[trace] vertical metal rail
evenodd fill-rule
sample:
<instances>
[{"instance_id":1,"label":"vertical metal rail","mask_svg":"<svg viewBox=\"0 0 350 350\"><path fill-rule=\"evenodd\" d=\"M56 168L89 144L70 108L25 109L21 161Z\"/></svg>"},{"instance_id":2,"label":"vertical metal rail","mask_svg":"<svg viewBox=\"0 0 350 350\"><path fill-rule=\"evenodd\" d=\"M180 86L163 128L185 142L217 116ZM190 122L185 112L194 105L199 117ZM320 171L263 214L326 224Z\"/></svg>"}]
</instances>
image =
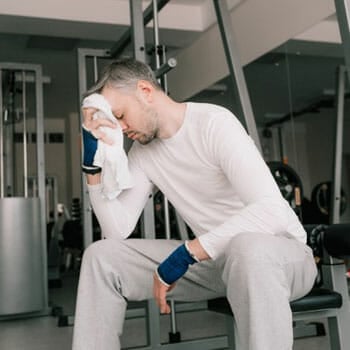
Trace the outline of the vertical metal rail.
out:
<instances>
[{"instance_id":1,"label":"vertical metal rail","mask_svg":"<svg viewBox=\"0 0 350 350\"><path fill-rule=\"evenodd\" d=\"M36 147L37 155L37 163L38 185L38 195L40 199L41 224L43 255L44 276L43 283L45 304L48 308L48 289L47 285L48 277L47 265L46 234L46 216L45 179L45 168L44 137L44 122L43 99L43 87L42 70L41 66L35 65L33 69L35 73L35 85L36 107L36 119L37 149Z\"/></svg>"},{"instance_id":2,"label":"vertical metal rail","mask_svg":"<svg viewBox=\"0 0 350 350\"><path fill-rule=\"evenodd\" d=\"M153 29L154 39L155 69L158 70L161 64L160 59L161 52L159 32L158 9L158 4L157 0L152 0L153 10ZM164 195L163 199L165 224L165 233L166 239L171 239L170 216L168 199ZM180 335L177 331L176 313L175 306L175 301L172 299L169 301L171 309L170 318L171 327L170 338L170 342L173 339L171 335L175 336L176 334L179 338ZM166 62L165 51L163 49L162 56L162 64ZM167 86L163 86L165 92L167 93ZM180 341L180 339L177 340Z\"/></svg>"},{"instance_id":3,"label":"vertical metal rail","mask_svg":"<svg viewBox=\"0 0 350 350\"><path fill-rule=\"evenodd\" d=\"M23 127L23 167L24 171L23 175L24 197L28 199L28 147L27 132L26 103L26 73L23 69L22 74L22 105Z\"/></svg>"},{"instance_id":4,"label":"vertical metal rail","mask_svg":"<svg viewBox=\"0 0 350 350\"><path fill-rule=\"evenodd\" d=\"M155 59L155 66L157 70L160 66L159 47L159 42L160 44L159 37L159 30L158 11L158 5L157 0L152 0L153 10L153 29L154 39Z\"/></svg>"},{"instance_id":5,"label":"vertical metal rail","mask_svg":"<svg viewBox=\"0 0 350 350\"><path fill-rule=\"evenodd\" d=\"M230 74L234 85L237 89L242 110L248 132L254 141L261 154L263 154L254 116L248 91L241 63L240 62L239 54L231 22L230 12L227 5L226 0L213 0L219 27L223 43Z\"/></svg>"},{"instance_id":6,"label":"vertical metal rail","mask_svg":"<svg viewBox=\"0 0 350 350\"><path fill-rule=\"evenodd\" d=\"M145 49L145 41L144 24L142 8L142 0L130 0L130 6L131 24L132 28L131 30L132 36L131 40L133 45L133 53L135 59L145 63L146 62ZM151 349L159 348L161 345L161 339L160 318L159 309L154 300L152 299L147 301L146 318L148 343ZM155 228L154 205L154 200L153 195L151 195L144 208L141 220L141 235L146 239L155 239Z\"/></svg>"},{"instance_id":7,"label":"vertical metal rail","mask_svg":"<svg viewBox=\"0 0 350 350\"><path fill-rule=\"evenodd\" d=\"M89 199L85 176L81 171L81 177L82 199L82 216L83 220L82 224L83 228L83 243L85 249L92 243L93 239L92 218L91 211L91 207ZM78 68L79 82L78 80L79 88L79 106L78 110L80 111L80 126L83 121L83 117L80 106L81 100L83 95L87 88L86 67L86 57L82 50L78 49Z\"/></svg>"},{"instance_id":8,"label":"vertical metal rail","mask_svg":"<svg viewBox=\"0 0 350 350\"><path fill-rule=\"evenodd\" d=\"M2 83L2 71L0 68L0 198L4 198L4 185L5 181L4 176L4 121L3 117L4 113L3 106Z\"/></svg>"},{"instance_id":9,"label":"vertical metal rail","mask_svg":"<svg viewBox=\"0 0 350 350\"><path fill-rule=\"evenodd\" d=\"M334 153L333 176L332 207L331 223L335 224L340 222L341 183L342 177L342 166L343 144L343 136L344 114L345 81L345 77L347 70L345 66L340 66L337 71L337 114L336 121L335 144Z\"/></svg>"},{"instance_id":10,"label":"vertical metal rail","mask_svg":"<svg viewBox=\"0 0 350 350\"><path fill-rule=\"evenodd\" d=\"M111 57L115 57L122 53L123 51L127 46L131 40L131 39L135 39L134 33L132 32L133 28L129 28L122 36L118 42L111 48L110 53ZM137 25L137 26L141 26L143 27L145 26L152 20L153 16L153 9L152 2L145 10L143 13L143 17L142 20L138 20ZM158 8L158 12L159 11L171 0L158 0L157 4ZM135 14L130 13L133 17ZM133 3L134 0L129 1ZM135 3L135 8L137 8L136 4ZM135 16L135 20L137 19ZM145 60L141 61L145 62Z\"/></svg>"},{"instance_id":11,"label":"vertical metal rail","mask_svg":"<svg viewBox=\"0 0 350 350\"><path fill-rule=\"evenodd\" d=\"M132 36L133 51L135 59L142 62L146 62L145 47L145 38L143 20L142 4L142 0L131 0L130 3L131 27L130 31Z\"/></svg>"},{"instance_id":12,"label":"vertical metal rail","mask_svg":"<svg viewBox=\"0 0 350 350\"><path fill-rule=\"evenodd\" d=\"M335 0L335 4L339 28L341 36L344 53L345 63L347 67L350 67L350 0ZM350 71L348 69L347 74L349 82L350 84Z\"/></svg>"},{"instance_id":13,"label":"vertical metal rail","mask_svg":"<svg viewBox=\"0 0 350 350\"><path fill-rule=\"evenodd\" d=\"M95 55L93 58L93 68L94 78L94 82L96 82L98 78L98 67L97 58Z\"/></svg>"},{"instance_id":14,"label":"vertical metal rail","mask_svg":"<svg viewBox=\"0 0 350 350\"><path fill-rule=\"evenodd\" d=\"M78 109L80 112L80 124L82 124L83 118L82 112L80 106L81 100L83 96L87 89L87 79L86 74L87 70L86 63L86 57L109 57L108 50L82 49L77 49L78 73L78 78L79 98ZM83 236L83 240L84 248L87 248L93 241L92 211L87 188L86 181L84 173L81 172L82 204Z\"/></svg>"}]
</instances>

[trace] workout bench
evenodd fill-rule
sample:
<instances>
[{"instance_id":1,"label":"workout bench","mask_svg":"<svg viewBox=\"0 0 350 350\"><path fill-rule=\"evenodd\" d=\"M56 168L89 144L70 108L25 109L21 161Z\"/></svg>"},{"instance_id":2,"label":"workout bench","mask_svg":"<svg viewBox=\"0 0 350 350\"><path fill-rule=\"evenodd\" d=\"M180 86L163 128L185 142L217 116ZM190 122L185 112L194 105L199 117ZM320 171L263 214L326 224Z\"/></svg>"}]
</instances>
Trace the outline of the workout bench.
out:
<instances>
[{"instance_id":1,"label":"workout bench","mask_svg":"<svg viewBox=\"0 0 350 350\"><path fill-rule=\"evenodd\" d=\"M346 270L344 264L344 259L350 258L350 224L337 224L328 226L324 225L309 225L305 227L308 235L308 244L313 250L314 254L319 270L319 275L311 292L302 298L291 302L290 304L293 315L293 322L319 319L324 318L328 320L330 347L331 350L346 350L350 348L350 308L348 286L347 280L345 274ZM208 301L208 309L217 312L227 315L227 327L229 348L235 350L240 350L237 340L234 335L235 331L234 315L226 298L218 298Z\"/></svg>"}]
</instances>

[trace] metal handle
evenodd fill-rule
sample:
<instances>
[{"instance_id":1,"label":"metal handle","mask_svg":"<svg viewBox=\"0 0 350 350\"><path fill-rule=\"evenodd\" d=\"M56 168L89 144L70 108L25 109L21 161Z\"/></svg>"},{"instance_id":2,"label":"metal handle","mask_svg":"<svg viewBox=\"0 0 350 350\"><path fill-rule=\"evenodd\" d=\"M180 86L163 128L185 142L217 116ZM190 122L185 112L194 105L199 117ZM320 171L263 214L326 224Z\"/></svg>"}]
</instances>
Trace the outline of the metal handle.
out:
<instances>
[{"instance_id":1,"label":"metal handle","mask_svg":"<svg viewBox=\"0 0 350 350\"><path fill-rule=\"evenodd\" d=\"M23 126L23 153L24 179L23 177L24 185L24 197L27 198L28 196L28 149L27 134L27 130L26 109L26 73L23 69L22 74L22 104Z\"/></svg>"},{"instance_id":2,"label":"metal handle","mask_svg":"<svg viewBox=\"0 0 350 350\"><path fill-rule=\"evenodd\" d=\"M3 109L2 88L2 70L0 70L0 198L4 198L4 130L3 113Z\"/></svg>"}]
</instances>

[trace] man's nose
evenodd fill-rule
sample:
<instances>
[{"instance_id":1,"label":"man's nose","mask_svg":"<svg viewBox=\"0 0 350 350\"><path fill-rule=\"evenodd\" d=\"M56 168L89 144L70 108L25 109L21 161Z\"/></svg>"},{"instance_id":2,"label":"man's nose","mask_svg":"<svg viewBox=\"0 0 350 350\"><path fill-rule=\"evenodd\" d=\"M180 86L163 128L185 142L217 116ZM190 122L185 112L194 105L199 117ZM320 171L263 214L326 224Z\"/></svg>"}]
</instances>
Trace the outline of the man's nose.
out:
<instances>
[{"instance_id":1,"label":"man's nose","mask_svg":"<svg viewBox=\"0 0 350 350\"><path fill-rule=\"evenodd\" d=\"M127 124L122 120L120 120L118 121L121 128L123 132L127 129Z\"/></svg>"}]
</instances>

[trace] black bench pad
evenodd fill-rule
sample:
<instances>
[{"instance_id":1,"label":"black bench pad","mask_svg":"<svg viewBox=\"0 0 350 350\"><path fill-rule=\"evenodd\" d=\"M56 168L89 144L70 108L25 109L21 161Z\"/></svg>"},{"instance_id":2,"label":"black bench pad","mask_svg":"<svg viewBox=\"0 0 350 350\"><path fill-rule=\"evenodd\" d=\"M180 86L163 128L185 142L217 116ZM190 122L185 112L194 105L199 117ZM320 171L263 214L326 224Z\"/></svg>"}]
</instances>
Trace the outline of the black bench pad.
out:
<instances>
[{"instance_id":1,"label":"black bench pad","mask_svg":"<svg viewBox=\"0 0 350 350\"><path fill-rule=\"evenodd\" d=\"M313 288L311 292L302 298L291 302L290 304L293 312L308 311L322 310L327 309L340 308L342 305L342 296L338 293L327 289L319 288ZM226 298L222 296L222 298L213 299L208 301L208 308L209 310L225 314L232 314L230 306Z\"/></svg>"}]
</instances>

